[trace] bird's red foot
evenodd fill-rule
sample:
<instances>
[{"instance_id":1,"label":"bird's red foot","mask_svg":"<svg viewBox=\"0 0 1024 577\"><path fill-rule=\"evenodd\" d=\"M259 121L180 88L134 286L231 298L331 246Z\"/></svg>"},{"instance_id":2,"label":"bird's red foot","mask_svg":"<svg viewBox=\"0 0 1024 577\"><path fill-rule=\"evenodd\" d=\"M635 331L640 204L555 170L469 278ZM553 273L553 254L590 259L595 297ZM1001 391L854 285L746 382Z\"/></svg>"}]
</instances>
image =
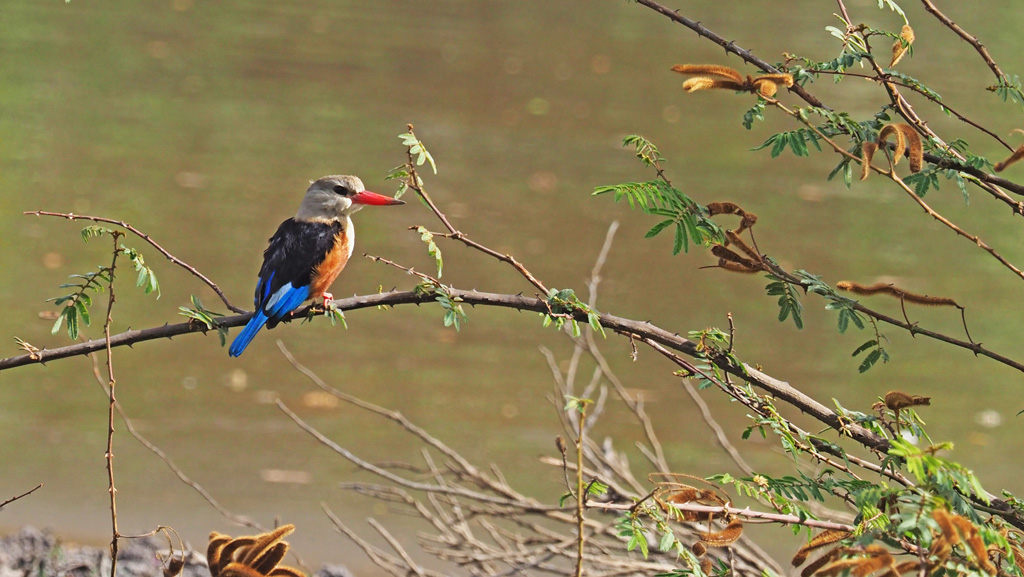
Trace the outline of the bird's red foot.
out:
<instances>
[{"instance_id":1,"label":"bird's red foot","mask_svg":"<svg viewBox=\"0 0 1024 577\"><path fill-rule=\"evenodd\" d=\"M328 308L330 303L333 302L334 298L332 294L327 292L324 292L322 296L323 297L324 305L325 309Z\"/></svg>"}]
</instances>

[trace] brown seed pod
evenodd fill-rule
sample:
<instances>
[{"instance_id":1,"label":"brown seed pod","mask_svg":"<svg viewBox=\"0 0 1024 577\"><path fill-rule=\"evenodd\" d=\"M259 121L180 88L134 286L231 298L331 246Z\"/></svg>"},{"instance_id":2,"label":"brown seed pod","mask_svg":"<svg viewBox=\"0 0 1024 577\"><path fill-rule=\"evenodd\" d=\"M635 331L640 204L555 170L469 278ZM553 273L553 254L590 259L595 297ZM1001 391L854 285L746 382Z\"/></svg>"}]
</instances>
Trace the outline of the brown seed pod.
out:
<instances>
[{"instance_id":1,"label":"brown seed pod","mask_svg":"<svg viewBox=\"0 0 1024 577\"><path fill-rule=\"evenodd\" d=\"M726 66L712 64L702 65L685 64L672 66L672 70L679 73L691 75L716 76L732 80L738 83L742 83L744 79L740 73L734 69Z\"/></svg>"},{"instance_id":2,"label":"brown seed pod","mask_svg":"<svg viewBox=\"0 0 1024 577\"><path fill-rule=\"evenodd\" d=\"M836 283L836 288L862 295L887 294L908 302L929 306L950 306L963 309L956 301L947 297L939 297L915 294L899 288L890 283L879 283L868 286L851 281L843 281Z\"/></svg>"},{"instance_id":3,"label":"brown seed pod","mask_svg":"<svg viewBox=\"0 0 1024 577\"><path fill-rule=\"evenodd\" d=\"M915 39L914 30L908 25L904 25L901 30L900 37L894 43L892 47L892 58L889 67L892 68L898 63L909 50Z\"/></svg>"},{"instance_id":4,"label":"brown seed pod","mask_svg":"<svg viewBox=\"0 0 1024 577\"><path fill-rule=\"evenodd\" d=\"M726 547L734 543L741 537L743 530L743 523L738 519L733 519L722 531L705 533L698 536L701 542L710 547Z\"/></svg>"},{"instance_id":5,"label":"brown seed pod","mask_svg":"<svg viewBox=\"0 0 1024 577\"><path fill-rule=\"evenodd\" d=\"M797 567L804 563L811 552L841 540L851 535L849 531L831 530L825 530L815 536L796 553L792 560L792 566Z\"/></svg>"},{"instance_id":6,"label":"brown seed pod","mask_svg":"<svg viewBox=\"0 0 1024 577\"><path fill-rule=\"evenodd\" d=\"M211 533L208 548L208 563L212 577L305 577L301 572L293 568L278 565L287 553L289 547L283 538L294 531L294 525L284 525L273 531L254 536L233 538L216 532Z\"/></svg>"},{"instance_id":7,"label":"brown seed pod","mask_svg":"<svg viewBox=\"0 0 1024 577\"><path fill-rule=\"evenodd\" d=\"M703 76L687 79L681 86L688 92L710 89L729 89L739 91L744 90L744 85L727 79L719 79Z\"/></svg>"},{"instance_id":8,"label":"brown seed pod","mask_svg":"<svg viewBox=\"0 0 1024 577\"><path fill-rule=\"evenodd\" d=\"M1024 145L1022 145L1015 150L1014 150L1010 157L1005 160L994 165L994 169L996 172L1000 172L1008 167L1024 158Z\"/></svg>"},{"instance_id":9,"label":"brown seed pod","mask_svg":"<svg viewBox=\"0 0 1024 577\"><path fill-rule=\"evenodd\" d=\"M912 395L898 391L890 391L884 397L885 405L891 410L895 411L914 406L921 406L930 405L930 397Z\"/></svg>"},{"instance_id":10,"label":"brown seed pod","mask_svg":"<svg viewBox=\"0 0 1024 577\"><path fill-rule=\"evenodd\" d=\"M783 73L762 75L755 78L748 76L744 78L739 72L732 68L713 64L701 65L686 64L673 66L672 71L695 76L683 82L683 88L689 92L708 89L728 89L740 91L756 92L767 98L774 97L780 85L790 87L794 82L792 75Z\"/></svg>"},{"instance_id":11,"label":"brown seed pod","mask_svg":"<svg viewBox=\"0 0 1024 577\"><path fill-rule=\"evenodd\" d=\"M861 145L861 171L860 180L865 180L870 173L871 161L877 149L877 145L875 142L865 141Z\"/></svg>"},{"instance_id":12,"label":"brown seed pod","mask_svg":"<svg viewBox=\"0 0 1024 577\"><path fill-rule=\"evenodd\" d=\"M720 245L715 245L711 247L711 253L721 259L732 262L753 270L760 270L759 264L749 259L742 257L724 246Z\"/></svg>"}]
</instances>

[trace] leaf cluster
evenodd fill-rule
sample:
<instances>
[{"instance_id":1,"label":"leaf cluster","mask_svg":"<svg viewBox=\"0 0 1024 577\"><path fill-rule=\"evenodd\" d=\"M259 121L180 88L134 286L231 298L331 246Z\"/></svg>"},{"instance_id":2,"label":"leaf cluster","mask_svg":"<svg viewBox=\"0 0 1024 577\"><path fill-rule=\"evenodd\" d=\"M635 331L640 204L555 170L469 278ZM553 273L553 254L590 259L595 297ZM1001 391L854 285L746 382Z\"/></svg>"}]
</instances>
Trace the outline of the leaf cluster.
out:
<instances>
[{"instance_id":1,"label":"leaf cluster","mask_svg":"<svg viewBox=\"0 0 1024 577\"><path fill-rule=\"evenodd\" d=\"M105 290L105 285L109 285L112 280L109 267L99 267L99 270L83 274L73 274L68 277L74 281L59 285L59 288L72 288L77 290L69 294L48 299L48 302L53 302L57 306L63 305L58 317L51 330L51 334L56 334L66 322L68 336L73 340L78 340L80 325L90 326L91 320L89 308L92 304L92 299L89 293L97 293Z\"/></svg>"},{"instance_id":2,"label":"leaf cluster","mask_svg":"<svg viewBox=\"0 0 1024 577\"><path fill-rule=\"evenodd\" d=\"M438 278L442 278L443 260L441 252L434 240L434 235L429 230L422 226L417 226L416 230L420 235L421 240L427 244L427 249L430 256L434 257L436 265Z\"/></svg>"},{"instance_id":3,"label":"leaf cluster","mask_svg":"<svg viewBox=\"0 0 1024 577\"><path fill-rule=\"evenodd\" d=\"M70 339L74 340L78 339L81 327L90 325L91 321L90 307L93 303L91 295L109 289L115 278L114 269L110 266L99 266L97 270L81 274L69 275L70 282L58 286L63 289L70 288L75 290L68 294L46 300L58 306L63 306L51 330L51 334L56 334L65 325ZM136 286L142 288L146 294L157 293L157 299L160 295L160 288L154 271L146 265L142 253L121 243L114 249L117 254L127 257L137 273ZM82 229L81 234L84 241L104 236L110 236L115 242L124 234L109 228L100 226L87 226Z\"/></svg>"},{"instance_id":4,"label":"leaf cluster","mask_svg":"<svg viewBox=\"0 0 1024 577\"><path fill-rule=\"evenodd\" d=\"M815 147L819 152L822 151L818 136L813 131L803 128L792 131L782 132L773 135L760 145L752 150L760 150L771 146L770 155L773 158L778 157L787 147L797 156L805 157L809 155L808 142Z\"/></svg>"},{"instance_id":5,"label":"leaf cluster","mask_svg":"<svg viewBox=\"0 0 1024 577\"><path fill-rule=\"evenodd\" d=\"M690 242L703 246L724 242L724 235L722 231L693 200L677 189L662 181L650 181L638 183L624 183L616 185L597 187L593 195L612 193L616 202L625 198L632 208L640 210L646 214L665 217L645 233L645 238L651 238L670 228L674 230L673 254L689 251Z\"/></svg>"},{"instance_id":6,"label":"leaf cluster","mask_svg":"<svg viewBox=\"0 0 1024 577\"><path fill-rule=\"evenodd\" d=\"M179 307L179 314L185 317L196 321L202 324L209 330L216 330L222 347L225 346L228 332L227 327L222 326L217 319L224 314L206 309L200 299L196 295L191 295L191 301L194 308L183 307Z\"/></svg>"},{"instance_id":7,"label":"leaf cluster","mask_svg":"<svg viewBox=\"0 0 1024 577\"><path fill-rule=\"evenodd\" d=\"M440 305L443 311L443 322L445 327L453 327L459 332L462 323L469 320L461 304L462 300L458 297L452 295L448 286L428 280L416 286L414 290L418 294L433 294L436 302Z\"/></svg>"},{"instance_id":8,"label":"leaf cluster","mask_svg":"<svg viewBox=\"0 0 1024 577\"><path fill-rule=\"evenodd\" d=\"M435 175L437 172L437 168L434 159L425 146L416 136L412 131L410 126L410 131L399 135L403 145L407 147L410 156L414 157L414 162L416 166L421 166L425 163L429 163Z\"/></svg>"},{"instance_id":9,"label":"leaf cluster","mask_svg":"<svg viewBox=\"0 0 1024 577\"><path fill-rule=\"evenodd\" d=\"M573 289L557 289L551 288L549 292L547 302L548 312L541 313L544 328L554 324L556 329L561 329L566 322L570 323L572 336L577 337L581 335L580 327L575 317L578 312L586 315L590 326L594 331L606 336L603 327L600 323L600 314L578 298Z\"/></svg>"}]
</instances>

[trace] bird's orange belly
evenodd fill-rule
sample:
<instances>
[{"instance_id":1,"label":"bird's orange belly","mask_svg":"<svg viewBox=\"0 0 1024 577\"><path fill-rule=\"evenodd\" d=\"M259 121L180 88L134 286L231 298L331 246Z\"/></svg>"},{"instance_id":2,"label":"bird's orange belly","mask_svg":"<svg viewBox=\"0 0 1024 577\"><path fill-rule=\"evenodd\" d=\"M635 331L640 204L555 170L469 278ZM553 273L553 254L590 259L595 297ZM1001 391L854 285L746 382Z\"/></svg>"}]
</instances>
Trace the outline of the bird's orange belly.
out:
<instances>
[{"instance_id":1,"label":"bird's orange belly","mask_svg":"<svg viewBox=\"0 0 1024 577\"><path fill-rule=\"evenodd\" d=\"M317 298L327 291L347 264L350 254L348 237L342 232L337 235L333 246L324 259L315 269L311 279L310 292L310 298Z\"/></svg>"}]
</instances>

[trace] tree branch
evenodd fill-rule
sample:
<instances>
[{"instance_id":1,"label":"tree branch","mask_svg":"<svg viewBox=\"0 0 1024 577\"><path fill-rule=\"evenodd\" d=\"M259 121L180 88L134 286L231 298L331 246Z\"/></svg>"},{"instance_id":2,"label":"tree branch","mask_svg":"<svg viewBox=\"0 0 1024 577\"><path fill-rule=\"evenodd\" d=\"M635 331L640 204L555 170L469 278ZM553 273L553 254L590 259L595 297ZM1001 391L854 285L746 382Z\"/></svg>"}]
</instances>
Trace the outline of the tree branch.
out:
<instances>
[{"instance_id":1,"label":"tree branch","mask_svg":"<svg viewBox=\"0 0 1024 577\"><path fill-rule=\"evenodd\" d=\"M749 365L721 367L726 371L759 387L795 406L832 428L843 432L869 448L885 452L889 446L885 440L864 428L842 422L835 412L783 381L774 378ZM602 313L599 320L603 327L633 338L643 338L692 357L699 355L697 343L647 322L642 322ZM541 313L549 313L548 304L542 300L531 297L449 289L450 297L469 305L494 306ZM106 348L106 339L98 339L55 349L45 349L32 353L0 360L0 371L94 352ZM410 291L396 292L351 297L334 301L339 310L354 310L385 305L434 303L435 295ZM209 330L202 323L190 322L139 330L130 330L110 337L110 347L124 346L146 341ZM250 317L251 313L218 319L219 326L234 327L244 325ZM303 319L311 307L294 312L293 318ZM586 313L576 312L577 321L584 323L588 321Z\"/></svg>"}]
</instances>

